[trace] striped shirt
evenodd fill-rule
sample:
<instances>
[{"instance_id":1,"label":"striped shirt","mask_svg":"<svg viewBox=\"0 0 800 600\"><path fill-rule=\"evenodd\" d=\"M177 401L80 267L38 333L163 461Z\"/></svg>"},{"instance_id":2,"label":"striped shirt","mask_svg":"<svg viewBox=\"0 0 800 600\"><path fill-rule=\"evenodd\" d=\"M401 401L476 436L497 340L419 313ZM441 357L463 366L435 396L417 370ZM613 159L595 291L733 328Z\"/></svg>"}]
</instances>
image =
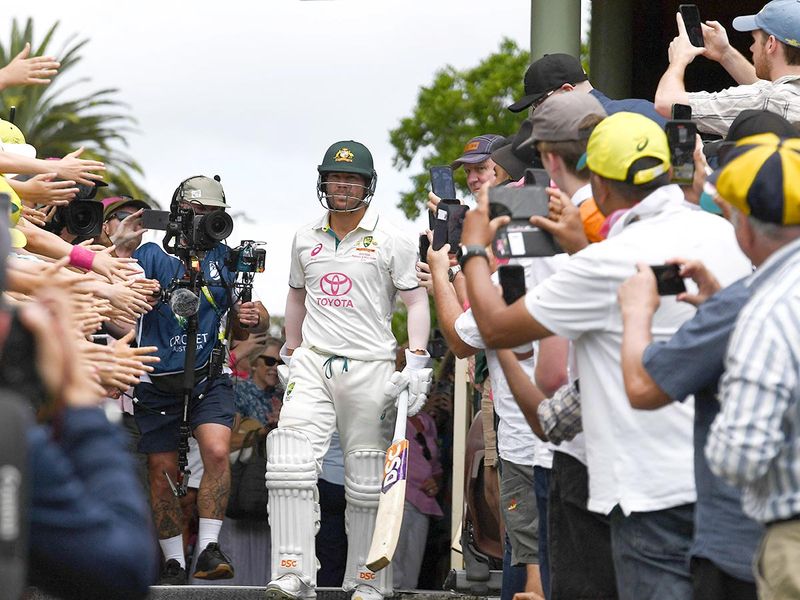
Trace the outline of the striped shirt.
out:
<instances>
[{"instance_id":1,"label":"striped shirt","mask_svg":"<svg viewBox=\"0 0 800 600\"><path fill-rule=\"evenodd\" d=\"M761 80L753 84L736 86L717 92L692 92L688 94L688 103L692 109L692 118L697 124L700 131L725 136L731 124L741 111L748 109L767 110L783 117L796 126L800 126L800 75L787 75L772 81Z\"/></svg>"},{"instance_id":2,"label":"striped shirt","mask_svg":"<svg viewBox=\"0 0 800 600\"><path fill-rule=\"evenodd\" d=\"M800 388L800 240L796 240L772 255L746 282L754 294L740 314L728 348L725 373L720 386L721 411L712 425L706 449L709 466L714 473L743 488L743 510L754 519L766 523L791 517L800 514Z\"/></svg>"}]
</instances>

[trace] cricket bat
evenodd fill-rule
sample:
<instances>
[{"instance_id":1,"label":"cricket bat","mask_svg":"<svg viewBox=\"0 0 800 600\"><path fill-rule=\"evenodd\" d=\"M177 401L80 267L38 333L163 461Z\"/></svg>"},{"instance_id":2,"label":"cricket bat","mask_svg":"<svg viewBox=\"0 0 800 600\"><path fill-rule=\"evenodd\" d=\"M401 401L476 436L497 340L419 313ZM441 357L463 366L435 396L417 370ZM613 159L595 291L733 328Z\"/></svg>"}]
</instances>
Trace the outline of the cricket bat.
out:
<instances>
[{"instance_id":1,"label":"cricket bat","mask_svg":"<svg viewBox=\"0 0 800 600\"><path fill-rule=\"evenodd\" d=\"M403 389L398 400L397 416L392 443L386 453L380 497L373 538L365 566L374 572L381 570L391 562L398 540L403 517L407 477L408 459L408 441L406 437L407 412L408 408L408 389Z\"/></svg>"}]
</instances>

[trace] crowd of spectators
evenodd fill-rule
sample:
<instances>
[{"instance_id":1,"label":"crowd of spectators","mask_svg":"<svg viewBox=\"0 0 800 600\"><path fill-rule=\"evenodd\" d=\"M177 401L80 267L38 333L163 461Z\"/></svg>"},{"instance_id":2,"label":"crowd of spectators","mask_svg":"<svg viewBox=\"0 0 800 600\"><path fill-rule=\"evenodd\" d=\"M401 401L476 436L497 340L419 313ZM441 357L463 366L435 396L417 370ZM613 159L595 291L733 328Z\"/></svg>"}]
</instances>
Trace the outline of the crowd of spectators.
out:
<instances>
[{"instance_id":1,"label":"crowd of spectators","mask_svg":"<svg viewBox=\"0 0 800 600\"><path fill-rule=\"evenodd\" d=\"M485 132L469 140L450 166L464 171L470 196L459 243L428 249L416 266L419 285L427 289L446 348L425 408L406 422L409 462L403 524L394 560L394 589L440 586L439 566L449 553L455 359L468 358L470 385L483 416L485 498L504 523L503 600L800 598L800 408L800 280L800 5L794 0L772 0L756 15L737 17L732 27L752 33L752 63L730 45L724 25L712 20L701 25L705 47L692 46L682 18L654 99L612 99L592 86L577 57L552 53L533 62L524 75L524 94L508 110L528 113L511 139ZM263 585L271 579L268 511L227 512L232 464L262 459L268 433L277 427L287 386L281 338L268 336L269 316L259 301L245 301L230 294L236 278L223 259L229 249L218 241L197 259L196 272L205 275L195 331L163 292L173 292L175 275L191 284L190 263L143 242L142 215L153 203L125 196L104 195L103 163L80 158L81 148L54 160L40 160L17 125L0 119L0 197L3 306L0 315L0 384L23 395L39 422L29 430L30 496L28 582L68 598L142 598L151 584L211 583ZM320 586L341 586L347 552L344 456L334 435L319 477L320 526L316 539ZM558 252L501 259L497 237L517 216L495 193L538 188L546 195L545 211L528 219L533 231L557 243ZM673 183L675 149L665 131L675 104L690 106L696 130L692 182ZM178 184L172 205L203 215L228 208L220 181L198 175ZM30 57L28 47L0 71L0 87L47 84L60 65L51 57ZM685 69L698 55L719 62L738 85L720 92L687 91L682 80ZM63 215L76 198L98 204L99 228L89 234L73 230ZM499 288L501 269L517 265L524 272L525 294L507 303ZM659 273L672 272L684 291L662 291ZM431 192L428 207L437 216L443 200ZM229 360L215 373L214 357L220 350ZM190 346L196 363L186 370L182 359ZM531 168L550 183L535 183Z\"/></svg>"}]
</instances>

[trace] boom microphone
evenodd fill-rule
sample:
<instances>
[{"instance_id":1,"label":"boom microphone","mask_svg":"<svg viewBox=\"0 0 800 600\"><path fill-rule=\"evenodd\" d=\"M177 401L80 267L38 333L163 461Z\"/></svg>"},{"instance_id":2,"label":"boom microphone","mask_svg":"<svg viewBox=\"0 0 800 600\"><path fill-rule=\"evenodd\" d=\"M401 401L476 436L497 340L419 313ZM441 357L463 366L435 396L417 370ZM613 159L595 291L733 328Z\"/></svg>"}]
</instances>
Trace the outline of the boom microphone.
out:
<instances>
[{"instance_id":1,"label":"boom microphone","mask_svg":"<svg viewBox=\"0 0 800 600\"><path fill-rule=\"evenodd\" d=\"M174 314L181 317L189 317L194 315L198 312L200 302L199 297L189 290L184 288L178 288L171 293L170 297L169 304Z\"/></svg>"}]
</instances>

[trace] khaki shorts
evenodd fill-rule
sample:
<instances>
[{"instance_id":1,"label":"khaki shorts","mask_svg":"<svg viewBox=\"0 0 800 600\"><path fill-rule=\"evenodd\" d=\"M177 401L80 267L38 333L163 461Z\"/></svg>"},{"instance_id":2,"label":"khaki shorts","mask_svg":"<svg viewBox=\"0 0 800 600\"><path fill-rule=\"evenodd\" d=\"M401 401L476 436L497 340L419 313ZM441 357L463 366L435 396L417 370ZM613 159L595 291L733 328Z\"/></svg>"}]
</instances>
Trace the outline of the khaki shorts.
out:
<instances>
[{"instance_id":1,"label":"khaki shorts","mask_svg":"<svg viewBox=\"0 0 800 600\"><path fill-rule=\"evenodd\" d=\"M791 520L767 526L755 564L755 575L758 592L759 600L779 600L800 598L800 520Z\"/></svg>"},{"instance_id":2,"label":"khaki shorts","mask_svg":"<svg viewBox=\"0 0 800 600\"><path fill-rule=\"evenodd\" d=\"M503 460L501 469L500 486L500 500L504 524L511 543L512 551L511 561L513 565L528 564L539 564L538 537L538 512L534 490L533 466L521 465Z\"/></svg>"}]
</instances>

